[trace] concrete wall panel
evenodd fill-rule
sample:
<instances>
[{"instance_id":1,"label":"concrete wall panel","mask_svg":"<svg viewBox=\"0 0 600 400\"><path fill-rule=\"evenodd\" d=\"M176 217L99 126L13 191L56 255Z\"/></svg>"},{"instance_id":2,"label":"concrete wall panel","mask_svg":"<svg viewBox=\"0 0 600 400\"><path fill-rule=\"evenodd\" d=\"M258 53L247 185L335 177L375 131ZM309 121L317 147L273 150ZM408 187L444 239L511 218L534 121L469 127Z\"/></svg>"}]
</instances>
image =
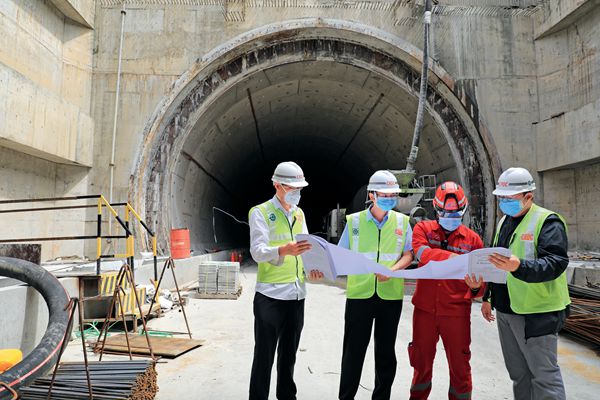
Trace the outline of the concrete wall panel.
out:
<instances>
[{"instance_id":1,"label":"concrete wall panel","mask_svg":"<svg viewBox=\"0 0 600 400\"><path fill-rule=\"evenodd\" d=\"M6 0L0 2L0 145L0 194L1 199L56 197L87 193L91 190L87 179L88 169L93 164L93 122L91 117L93 46L93 32L84 24L70 20L51 1L25 0ZM2 214L3 238L43 237L66 235L84 235L86 212ZM42 260L64 255L83 255L83 243L74 241L44 242L42 246ZM65 0L61 3L69 3L93 20L94 0ZM40 206L25 203L19 207Z\"/></svg>"},{"instance_id":2,"label":"concrete wall panel","mask_svg":"<svg viewBox=\"0 0 600 400\"><path fill-rule=\"evenodd\" d=\"M0 133L0 142L5 146L56 162L69 163L91 166L92 162L89 152L78 154L77 147L85 148L92 140L91 117L72 103L66 101L58 95L33 83L5 65L0 63L0 68L3 72L0 88L6 99L3 107L0 103L0 111L3 115L3 129Z\"/></svg>"}]
</instances>

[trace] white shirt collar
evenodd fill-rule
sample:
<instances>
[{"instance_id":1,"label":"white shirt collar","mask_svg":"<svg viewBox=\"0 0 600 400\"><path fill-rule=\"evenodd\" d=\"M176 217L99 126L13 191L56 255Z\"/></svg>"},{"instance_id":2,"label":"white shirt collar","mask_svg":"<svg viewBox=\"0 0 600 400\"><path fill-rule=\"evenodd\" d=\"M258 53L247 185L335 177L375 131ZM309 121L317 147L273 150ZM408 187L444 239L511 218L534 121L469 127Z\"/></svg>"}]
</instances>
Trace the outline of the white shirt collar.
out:
<instances>
[{"instance_id":1,"label":"white shirt collar","mask_svg":"<svg viewBox=\"0 0 600 400\"><path fill-rule=\"evenodd\" d=\"M285 215L289 216L290 215L295 211L297 207L292 205L289 212L286 211L279 200L275 194L271 200L275 206L283 211Z\"/></svg>"},{"instance_id":2,"label":"white shirt collar","mask_svg":"<svg viewBox=\"0 0 600 400\"><path fill-rule=\"evenodd\" d=\"M370 220L371 220L377 224L384 224L387 220L389 216L389 211L387 212L381 222L378 221L373 215L371 210L372 206L367 209L367 219Z\"/></svg>"}]
</instances>

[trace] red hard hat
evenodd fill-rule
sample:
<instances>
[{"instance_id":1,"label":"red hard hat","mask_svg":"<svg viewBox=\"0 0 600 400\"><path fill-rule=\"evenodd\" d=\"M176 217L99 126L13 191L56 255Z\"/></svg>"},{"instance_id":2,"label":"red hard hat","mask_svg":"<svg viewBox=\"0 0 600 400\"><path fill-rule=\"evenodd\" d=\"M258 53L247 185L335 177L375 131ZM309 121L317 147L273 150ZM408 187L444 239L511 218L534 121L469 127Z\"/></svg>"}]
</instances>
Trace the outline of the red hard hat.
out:
<instances>
[{"instance_id":1,"label":"red hard hat","mask_svg":"<svg viewBox=\"0 0 600 400\"><path fill-rule=\"evenodd\" d=\"M436 190L435 197L433 201L433 205L435 209L449 211L460 211L465 209L468 204L468 202L462 187L456 183L451 181L448 181L441 184Z\"/></svg>"}]
</instances>

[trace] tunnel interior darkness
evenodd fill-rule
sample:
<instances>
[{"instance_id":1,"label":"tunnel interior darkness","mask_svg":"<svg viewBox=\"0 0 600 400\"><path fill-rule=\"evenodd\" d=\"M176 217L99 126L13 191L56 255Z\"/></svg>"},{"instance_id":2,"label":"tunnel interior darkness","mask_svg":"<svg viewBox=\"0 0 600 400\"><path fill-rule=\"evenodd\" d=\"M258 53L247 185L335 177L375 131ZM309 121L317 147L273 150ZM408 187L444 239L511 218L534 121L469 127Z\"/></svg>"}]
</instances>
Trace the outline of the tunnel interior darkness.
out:
<instances>
[{"instance_id":1,"label":"tunnel interior darkness","mask_svg":"<svg viewBox=\"0 0 600 400\"><path fill-rule=\"evenodd\" d=\"M375 169L403 169L410 149L418 99L409 91L374 71L335 60L307 60L265 68L239 80L207 107L187 135L170 176L170 209L172 226L190 228L192 248L199 252L248 244L248 228L220 212L215 213L213 231L213 206L225 210L245 221L250 208L269 199L274 192L270 178L278 162L292 160L301 166L310 185L302 191L301 207L305 210L310 232L324 231L324 216L337 205L356 209L356 199L363 199L364 191L357 195ZM460 179L456 163L449 145L435 119L427 112L416 168L418 175L435 174L438 182Z\"/></svg>"}]
</instances>

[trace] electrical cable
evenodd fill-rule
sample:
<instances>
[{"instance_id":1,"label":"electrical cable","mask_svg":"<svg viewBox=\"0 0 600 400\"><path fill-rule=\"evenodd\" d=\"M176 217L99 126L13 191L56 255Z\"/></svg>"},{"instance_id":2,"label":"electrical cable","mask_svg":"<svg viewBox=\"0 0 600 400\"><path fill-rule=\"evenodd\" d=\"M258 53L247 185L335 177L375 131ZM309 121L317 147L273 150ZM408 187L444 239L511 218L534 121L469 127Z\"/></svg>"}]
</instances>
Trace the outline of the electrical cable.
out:
<instances>
[{"instance_id":1,"label":"electrical cable","mask_svg":"<svg viewBox=\"0 0 600 400\"><path fill-rule=\"evenodd\" d=\"M218 242L216 234L215 212L215 210L219 211L235 220L236 222L249 226L249 222L242 221L237 218L233 215L228 212L217 207L213 206L212 209L212 219L213 231L214 239L215 243L219 243Z\"/></svg>"},{"instance_id":2,"label":"electrical cable","mask_svg":"<svg viewBox=\"0 0 600 400\"><path fill-rule=\"evenodd\" d=\"M418 153L420 138L423 127L428 81L429 57L429 30L430 32L432 1L430 0L425 0L424 25L423 61L422 64L421 78L417 114L410 153L407 162L406 171L413 172Z\"/></svg>"}]
</instances>

